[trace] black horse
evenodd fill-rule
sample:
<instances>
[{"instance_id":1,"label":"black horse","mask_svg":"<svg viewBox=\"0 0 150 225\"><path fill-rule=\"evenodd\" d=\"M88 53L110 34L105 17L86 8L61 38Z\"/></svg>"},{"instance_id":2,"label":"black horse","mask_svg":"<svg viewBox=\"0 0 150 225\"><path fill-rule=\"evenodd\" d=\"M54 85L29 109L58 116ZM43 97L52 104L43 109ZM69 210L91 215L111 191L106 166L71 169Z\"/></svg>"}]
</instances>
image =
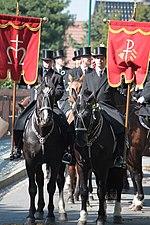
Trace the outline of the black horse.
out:
<instances>
[{"instance_id":1,"label":"black horse","mask_svg":"<svg viewBox=\"0 0 150 225\"><path fill-rule=\"evenodd\" d=\"M47 190L49 195L48 212L46 219L45 224L55 224L54 208L53 199L56 187L56 182L58 179L59 188L63 189L63 185L60 184L58 177L60 171L62 156L65 150L64 141L60 131L60 127L56 121L56 116L54 112L54 103L55 89L53 84L48 76L38 89L37 99L34 111L30 116L26 124L23 136L24 141L23 146L23 152L26 164L26 168L29 181L29 186L30 204L29 213L27 219L27 224L35 224L35 219L43 219L44 212L43 210L45 205L43 189L44 185L44 174L42 168L42 163L47 163L50 168L50 176L49 181L47 185ZM58 204L59 210L60 219L65 220L66 218L66 214L64 206L63 196L61 191L60 196L63 199L60 199L60 204ZM37 210L35 204L35 199L37 192L38 188L38 197Z\"/></svg>"},{"instance_id":2,"label":"black horse","mask_svg":"<svg viewBox=\"0 0 150 225\"><path fill-rule=\"evenodd\" d=\"M84 95L75 96L74 92L74 98L76 98L76 102L74 110L75 119L76 141L76 153L75 151L77 161L80 179L81 194L82 204L81 208L80 217L78 221L78 225L82 225L86 224L87 220L87 207L88 193L87 180L88 172L92 169L93 173L95 174L97 187L97 193L99 200L99 204L98 217L96 221L96 225L104 225L107 215L106 216L105 200L107 185L107 180L110 168L114 167L113 166L113 153L115 149L116 145L114 134L111 126L106 120L103 115L102 110L94 97L93 93L87 93ZM123 186L123 176L124 170L119 168L115 168L120 170L121 178L120 176L121 182L117 181L117 201L114 210L114 221L117 223L121 223L121 203L120 205L121 198L121 194Z\"/></svg>"}]
</instances>

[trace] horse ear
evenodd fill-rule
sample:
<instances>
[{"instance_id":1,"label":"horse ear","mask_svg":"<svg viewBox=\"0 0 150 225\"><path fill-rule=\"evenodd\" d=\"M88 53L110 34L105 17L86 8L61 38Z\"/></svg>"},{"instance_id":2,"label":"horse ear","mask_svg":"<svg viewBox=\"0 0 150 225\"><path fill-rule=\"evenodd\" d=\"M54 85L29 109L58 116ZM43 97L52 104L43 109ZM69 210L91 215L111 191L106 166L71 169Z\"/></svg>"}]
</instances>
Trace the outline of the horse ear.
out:
<instances>
[{"instance_id":1,"label":"horse ear","mask_svg":"<svg viewBox=\"0 0 150 225\"><path fill-rule=\"evenodd\" d=\"M73 82L73 79L71 74L68 75L68 80L71 82Z\"/></svg>"},{"instance_id":2,"label":"horse ear","mask_svg":"<svg viewBox=\"0 0 150 225\"><path fill-rule=\"evenodd\" d=\"M99 92L99 89L97 89L97 90L93 92L93 96L97 99L97 96Z\"/></svg>"},{"instance_id":3,"label":"horse ear","mask_svg":"<svg viewBox=\"0 0 150 225\"><path fill-rule=\"evenodd\" d=\"M77 94L75 89L73 87L71 90L71 94L75 101L76 101L77 97Z\"/></svg>"}]
</instances>

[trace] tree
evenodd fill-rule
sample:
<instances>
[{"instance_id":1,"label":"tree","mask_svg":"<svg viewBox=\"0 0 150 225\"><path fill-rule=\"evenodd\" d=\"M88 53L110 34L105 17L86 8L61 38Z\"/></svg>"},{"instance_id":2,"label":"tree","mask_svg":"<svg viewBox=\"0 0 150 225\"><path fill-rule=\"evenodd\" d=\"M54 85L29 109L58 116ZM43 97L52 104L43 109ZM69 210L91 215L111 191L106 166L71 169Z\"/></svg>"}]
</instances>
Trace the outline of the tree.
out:
<instances>
[{"instance_id":1,"label":"tree","mask_svg":"<svg viewBox=\"0 0 150 225\"><path fill-rule=\"evenodd\" d=\"M50 49L54 50L59 49L65 49L64 42L65 44L65 35L66 31L71 24L73 24L74 18L74 16L69 14L69 13L64 11L64 9L68 6L71 1L72 0L33 0L35 1L31 0L22 1L24 0L19 0L19 15L26 16L37 17L44 18L42 17L47 17L48 19L48 23L42 23L41 34L41 44L40 49ZM0 14L7 14L16 15L16 2L18 1L12 0L0 0ZM9 79L0 83L0 88L7 86L8 88L12 88L12 81ZM39 63L39 65L41 61L40 59Z\"/></svg>"},{"instance_id":2,"label":"tree","mask_svg":"<svg viewBox=\"0 0 150 225\"><path fill-rule=\"evenodd\" d=\"M102 43L106 45L104 46L107 46L108 26L108 24L106 24L102 21L105 19L110 20L121 20L121 12L117 10L111 11L111 13L107 14L107 16L106 18L105 11L105 3L100 2L99 6L97 11L94 12L94 14L91 19L91 45L92 49L98 46ZM142 21L149 22L150 20L150 8L148 5L141 3L139 4L137 4L137 10L136 17L136 21ZM80 45L80 46L84 46L87 45L88 27L88 23L86 22L84 23L83 24L83 28L86 33L87 34L83 37L83 41ZM75 48L79 47L79 44L74 40L70 36L70 45Z\"/></svg>"},{"instance_id":3,"label":"tree","mask_svg":"<svg viewBox=\"0 0 150 225\"><path fill-rule=\"evenodd\" d=\"M107 44L108 24L104 24L103 20L105 17L105 3L100 2L98 9L98 11L94 13L94 14L91 19L91 48L93 49L98 46L102 43L106 45L108 45ZM88 23L86 22L83 23L83 28L86 34L83 38L83 40L81 44L78 43L70 36L69 42L70 40L70 45L74 48L79 48L77 47L87 46L88 40ZM114 10L114 12L107 16L108 21L110 18L113 19L120 19L120 12Z\"/></svg>"},{"instance_id":4,"label":"tree","mask_svg":"<svg viewBox=\"0 0 150 225\"><path fill-rule=\"evenodd\" d=\"M108 26L107 22L106 24L104 23L104 19L110 20L111 19L119 20L121 19L121 15L119 11L118 10L114 10L111 14L107 14L107 16L106 18L105 11L105 3L100 2L98 9L98 11L93 15L91 25L91 44L92 48L94 48L98 46L103 43L106 47L107 45L107 40L108 30Z\"/></svg>"},{"instance_id":5,"label":"tree","mask_svg":"<svg viewBox=\"0 0 150 225\"><path fill-rule=\"evenodd\" d=\"M143 22L141 21L150 22L150 6L149 6L145 4L140 3L140 4L137 5L136 20L136 21L140 21Z\"/></svg>"},{"instance_id":6,"label":"tree","mask_svg":"<svg viewBox=\"0 0 150 225\"><path fill-rule=\"evenodd\" d=\"M29 0L25 0L27 1L20 0L19 3L19 7L20 15L26 16L37 17L44 18L42 17L47 17L48 19L48 23L42 23L41 36L41 49L48 48L55 50L61 48L65 48L64 44L65 42L65 33L67 29L73 22L74 16L69 14L68 12L64 12L64 10L69 4L71 0L33 0L35 1ZM16 13L16 1L12 0L7 1L5 0L0 0L0 14L11 14L15 15Z\"/></svg>"}]
</instances>

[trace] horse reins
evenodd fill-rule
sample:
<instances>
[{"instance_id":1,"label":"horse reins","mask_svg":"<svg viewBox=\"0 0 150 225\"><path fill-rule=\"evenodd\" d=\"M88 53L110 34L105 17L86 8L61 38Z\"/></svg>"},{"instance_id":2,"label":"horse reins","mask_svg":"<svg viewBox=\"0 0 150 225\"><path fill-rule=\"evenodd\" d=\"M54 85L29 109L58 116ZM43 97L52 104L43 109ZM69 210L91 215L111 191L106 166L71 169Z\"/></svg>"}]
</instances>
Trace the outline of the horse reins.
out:
<instances>
[{"instance_id":1,"label":"horse reins","mask_svg":"<svg viewBox=\"0 0 150 225\"><path fill-rule=\"evenodd\" d=\"M32 127L33 131L37 137L39 141L42 146L42 153L44 156L44 145L47 139L50 135L52 132L54 128L54 121L53 121L50 131L43 137L39 134L34 125L34 118L35 118L37 122L37 117L35 111L34 112L32 116Z\"/></svg>"},{"instance_id":2,"label":"horse reins","mask_svg":"<svg viewBox=\"0 0 150 225\"><path fill-rule=\"evenodd\" d=\"M104 120L103 119L102 115L100 113L101 118L94 129L92 133L92 137L94 137L89 140L88 141L87 148L88 146L88 152L89 160L91 165L92 171L94 171L91 158L91 147L96 139L98 138L101 132L103 125ZM82 115L85 110L84 108L80 113L76 110L77 112L77 119L79 119L80 117L83 127L84 128L78 128L75 126L76 127L75 130L82 131L88 131L88 130L85 125L84 121L81 115ZM76 120L76 124L77 126L77 122Z\"/></svg>"}]
</instances>

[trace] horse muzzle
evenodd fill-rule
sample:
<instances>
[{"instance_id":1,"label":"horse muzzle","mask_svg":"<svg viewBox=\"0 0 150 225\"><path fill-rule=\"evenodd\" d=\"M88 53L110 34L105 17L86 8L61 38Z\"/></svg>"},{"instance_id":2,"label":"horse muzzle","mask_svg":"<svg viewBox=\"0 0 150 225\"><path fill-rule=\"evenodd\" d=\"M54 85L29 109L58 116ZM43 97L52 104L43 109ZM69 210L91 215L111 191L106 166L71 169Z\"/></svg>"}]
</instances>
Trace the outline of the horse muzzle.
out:
<instances>
[{"instance_id":1,"label":"horse muzzle","mask_svg":"<svg viewBox=\"0 0 150 225\"><path fill-rule=\"evenodd\" d=\"M80 130L76 131L76 141L75 139L76 144L80 147L84 147L87 146L88 142L88 136L86 131L78 131Z\"/></svg>"}]
</instances>

